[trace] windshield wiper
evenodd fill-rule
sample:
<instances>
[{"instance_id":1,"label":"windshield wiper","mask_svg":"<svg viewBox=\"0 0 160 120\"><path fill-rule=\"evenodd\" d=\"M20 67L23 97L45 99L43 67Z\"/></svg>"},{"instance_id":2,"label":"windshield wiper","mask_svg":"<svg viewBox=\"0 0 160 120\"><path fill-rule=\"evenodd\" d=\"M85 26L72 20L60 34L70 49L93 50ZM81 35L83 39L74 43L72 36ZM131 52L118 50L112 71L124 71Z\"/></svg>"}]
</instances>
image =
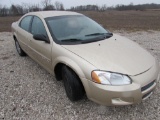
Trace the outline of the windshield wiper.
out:
<instances>
[{"instance_id":1,"label":"windshield wiper","mask_svg":"<svg viewBox=\"0 0 160 120\"><path fill-rule=\"evenodd\" d=\"M84 36L95 36L109 34L107 33L95 33L86 35Z\"/></svg>"},{"instance_id":2,"label":"windshield wiper","mask_svg":"<svg viewBox=\"0 0 160 120\"><path fill-rule=\"evenodd\" d=\"M113 33L104 33L103 32L104 36L95 37L95 38L83 41L81 42L84 43L89 43L98 41L102 40L107 39L113 36Z\"/></svg>"},{"instance_id":3,"label":"windshield wiper","mask_svg":"<svg viewBox=\"0 0 160 120\"><path fill-rule=\"evenodd\" d=\"M92 36L103 35L107 33L95 33L86 35L84 36Z\"/></svg>"},{"instance_id":4,"label":"windshield wiper","mask_svg":"<svg viewBox=\"0 0 160 120\"><path fill-rule=\"evenodd\" d=\"M78 42L83 40L75 38L71 38L69 39L64 39L60 41L62 42Z\"/></svg>"}]
</instances>

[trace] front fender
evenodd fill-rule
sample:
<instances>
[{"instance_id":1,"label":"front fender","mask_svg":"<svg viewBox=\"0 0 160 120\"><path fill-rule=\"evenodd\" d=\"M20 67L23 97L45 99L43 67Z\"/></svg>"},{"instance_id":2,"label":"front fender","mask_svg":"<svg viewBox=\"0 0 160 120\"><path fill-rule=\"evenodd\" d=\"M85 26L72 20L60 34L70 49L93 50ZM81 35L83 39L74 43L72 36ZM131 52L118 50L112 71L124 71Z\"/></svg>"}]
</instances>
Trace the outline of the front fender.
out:
<instances>
[{"instance_id":1,"label":"front fender","mask_svg":"<svg viewBox=\"0 0 160 120\"><path fill-rule=\"evenodd\" d=\"M79 77L80 78L85 78L85 75L77 63L72 60L68 58L63 56L61 56L57 57L52 63L54 64L52 64L53 68L53 71L55 67L58 63L62 63L66 65L72 69ZM52 74L55 76L55 73Z\"/></svg>"}]
</instances>

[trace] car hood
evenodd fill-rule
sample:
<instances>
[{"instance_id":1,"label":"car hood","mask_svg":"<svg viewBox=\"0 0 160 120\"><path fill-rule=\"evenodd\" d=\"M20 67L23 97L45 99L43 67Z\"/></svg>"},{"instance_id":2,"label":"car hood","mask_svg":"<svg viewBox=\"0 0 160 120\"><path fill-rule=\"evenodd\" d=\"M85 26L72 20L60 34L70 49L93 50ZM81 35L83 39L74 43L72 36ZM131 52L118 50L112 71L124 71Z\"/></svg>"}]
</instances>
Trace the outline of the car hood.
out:
<instances>
[{"instance_id":1,"label":"car hood","mask_svg":"<svg viewBox=\"0 0 160 120\"><path fill-rule=\"evenodd\" d=\"M154 62L154 59L151 54L141 47L136 43L124 37L114 34L113 37L112 37L108 39L96 42L88 43L84 44L72 45L61 45L65 48L70 51L79 56L93 65L98 69L103 70L115 72L130 75L136 75L148 70L149 69L151 68Z\"/></svg>"}]
</instances>

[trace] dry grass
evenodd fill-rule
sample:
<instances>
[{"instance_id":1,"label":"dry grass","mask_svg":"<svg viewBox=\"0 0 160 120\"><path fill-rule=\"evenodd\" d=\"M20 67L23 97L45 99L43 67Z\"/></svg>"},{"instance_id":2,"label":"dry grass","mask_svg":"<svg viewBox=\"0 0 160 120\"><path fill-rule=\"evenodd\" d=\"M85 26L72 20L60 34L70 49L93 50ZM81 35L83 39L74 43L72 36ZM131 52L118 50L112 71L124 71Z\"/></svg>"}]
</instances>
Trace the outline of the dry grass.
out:
<instances>
[{"instance_id":1,"label":"dry grass","mask_svg":"<svg viewBox=\"0 0 160 120\"><path fill-rule=\"evenodd\" d=\"M148 11L116 11L98 12L91 11L81 12L81 13L85 14L85 15L90 17L96 21L101 24L107 29L112 30L110 31L117 30L125 30L129 31L150 30L160 30L160 11L156 10L158 11L146 10ZM12 23L13 22L19 19L21 17L17 17L17 16L15 17L0 17L0 32L5 31L11 31L10 27Z\"/></svg>"},{"instance_id":2,"label":"dry grass","mask_svg":"<svg viewBox=\"0 0 160 120\"><path fill-rule=\"evenodd\" d=\"M12 17L0 17L0 32L10 32L11 30L11 26L12 22L16 21L21 17L19 16L16 16Z\"/></svg>"},{"instance_id":3,"label":"dry grass","mask_svg":"<svg viewBox=\"0 0 160 120\"><path fill-rule=\"evenodd\" d=\"M146 30L160 30L160 11L110 11L106 12L81 12L84 14L90 17L96 21L101 24L106 28L110 30L121 30L121 29L129 31Z\"/></svg>"}]
</instances>

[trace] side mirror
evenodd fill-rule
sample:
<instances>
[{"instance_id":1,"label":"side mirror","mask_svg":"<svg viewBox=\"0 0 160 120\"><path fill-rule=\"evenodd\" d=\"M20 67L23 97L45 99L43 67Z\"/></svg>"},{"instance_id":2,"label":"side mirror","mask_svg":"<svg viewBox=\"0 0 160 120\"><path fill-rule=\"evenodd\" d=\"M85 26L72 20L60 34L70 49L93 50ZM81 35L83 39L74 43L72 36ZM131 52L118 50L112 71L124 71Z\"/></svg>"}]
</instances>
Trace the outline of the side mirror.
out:
<instances>
[{"instance_id":1,"label":"side mirror","mask_svg":"<svg viewBox=\"0 0 160 120\"><path fill-rule=\"evenodd\" d=\"M43 41L47 43L50 43L49 39L44 35L42 34L37 34L33 35L33 38L38 41Z\"/></svg>"}]
</instances>

